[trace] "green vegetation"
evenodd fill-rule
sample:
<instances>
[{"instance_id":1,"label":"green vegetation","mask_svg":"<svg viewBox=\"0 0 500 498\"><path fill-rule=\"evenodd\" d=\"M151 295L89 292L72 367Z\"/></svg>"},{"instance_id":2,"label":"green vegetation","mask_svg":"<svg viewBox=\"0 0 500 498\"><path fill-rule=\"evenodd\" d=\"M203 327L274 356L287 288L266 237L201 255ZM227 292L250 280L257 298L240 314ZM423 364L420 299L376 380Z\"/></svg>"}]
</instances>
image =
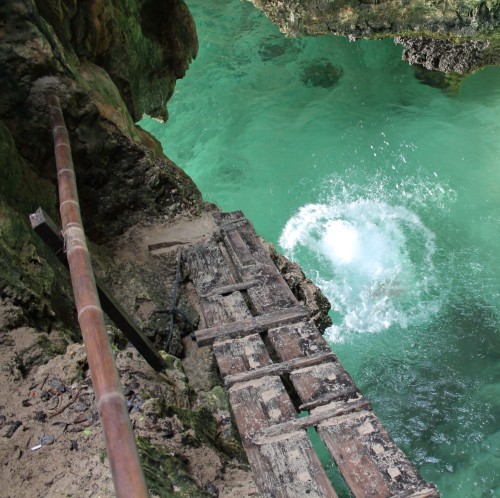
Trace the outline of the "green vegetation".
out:
<instances>
[{"instance_id":1,"label":"green vegetation","mask_svg":"<svg viewBox=\"0 0 500 498\"><path fill-rule=\"evenodd\" d=\"M180 497L206 497L210 496L198 487L188 474L187 465L180 455L169 452L165 447L153 444L147 439L142 437L137 437L137 443L146 481L150 494L155 494L161 498Z\"/></svg>"}]
</instances>

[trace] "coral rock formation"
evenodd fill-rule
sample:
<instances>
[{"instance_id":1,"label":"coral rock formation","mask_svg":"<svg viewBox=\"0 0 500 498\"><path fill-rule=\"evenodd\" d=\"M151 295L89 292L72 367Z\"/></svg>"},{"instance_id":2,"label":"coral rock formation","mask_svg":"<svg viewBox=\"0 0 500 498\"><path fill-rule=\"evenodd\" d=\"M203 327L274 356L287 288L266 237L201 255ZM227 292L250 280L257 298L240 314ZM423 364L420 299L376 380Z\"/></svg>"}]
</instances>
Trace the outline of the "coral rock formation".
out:
<instances>
[{"instance_id":1,"label":"coral rock formation","mask_svg":"<svg viewBox=\"0 0 500 498\"><path fill-rule=\"evenodd\" d=\"M493 0L449 1L445 2L416 0L264 0L250 0L270 18L285 34L292 36L330 34L346 36L353 41L359 38L378 39L391 36L405 46L404 58L413 64L420 64L428 69L463 74L484 66L500 64L500 38L498 29L500 25L500 2Z\"/></svg>"}]
</instances>

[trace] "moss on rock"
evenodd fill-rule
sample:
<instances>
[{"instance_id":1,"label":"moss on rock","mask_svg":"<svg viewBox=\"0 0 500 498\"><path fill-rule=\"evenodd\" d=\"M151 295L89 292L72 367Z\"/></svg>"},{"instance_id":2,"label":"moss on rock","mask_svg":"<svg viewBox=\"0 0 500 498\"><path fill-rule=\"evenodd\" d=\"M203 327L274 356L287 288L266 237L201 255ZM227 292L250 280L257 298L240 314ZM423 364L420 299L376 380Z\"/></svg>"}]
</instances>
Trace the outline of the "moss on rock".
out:
<instances>
[{"instance_id":1,"label":"moss on rock","mask_svg":"<svg viewBox=\"0 0 500 498\"><path fill-rule=\"evenodd\" d=\"M180 497L206 497L210 496L197 486L193 479L189 475L186 464L183 460L181 456L170 452L163 446L151 443L147 438L139 437L137 441L138 448L146 481L150 494L161 498Z\"/></svg>"},{"instance_id":2,"label":"moss on rock","mask_svg":"<svg viewBox=\"0 0 500 498\"><path fill-rule=\"evenodd\" d=\"M145 113L166 119L166 104L173 92L176 79L183 77L190 62L197 54L198 42L193 20L183 0L167 0L160 2L149 0L112 0L108 2L77 2L73 0L35 0L36 6L47 24L51 26L66 52L71 52L79 59L97 63L107 71L120 91L131 115L136 121Z\"/></svg>"}]
</instances>

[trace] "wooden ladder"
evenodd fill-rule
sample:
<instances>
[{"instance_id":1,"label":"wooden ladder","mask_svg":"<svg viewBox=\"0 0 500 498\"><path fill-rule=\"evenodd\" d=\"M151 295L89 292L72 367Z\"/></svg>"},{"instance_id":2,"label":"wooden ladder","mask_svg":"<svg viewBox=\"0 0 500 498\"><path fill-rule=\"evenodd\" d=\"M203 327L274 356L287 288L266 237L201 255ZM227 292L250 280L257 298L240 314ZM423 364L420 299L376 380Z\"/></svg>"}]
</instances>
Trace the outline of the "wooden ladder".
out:
<instances>
[{"instance_id":1,"label":"wooden ladder","mask_svg":"<svg viewBox=\"0 0 500 498\"><path fill-rule=\"evenodd\" d=\"M333 497L337 496L308 437L307 428L315 427L354 497L378 498L395 497L427 498L440 496L433 484L425 482L412 464L395 444L371 409L369 401L365 399L310 319L307 309L300 305L269 256L249 221L239 211L231 213L216 213L214 217L218 231L207 241L190 247L185 255L191 279L196 289L206 327L195 332L199 347L212 345L220 372L225 384L237 426L261 495L268 497Z\"/></svg>"}]
</instances>

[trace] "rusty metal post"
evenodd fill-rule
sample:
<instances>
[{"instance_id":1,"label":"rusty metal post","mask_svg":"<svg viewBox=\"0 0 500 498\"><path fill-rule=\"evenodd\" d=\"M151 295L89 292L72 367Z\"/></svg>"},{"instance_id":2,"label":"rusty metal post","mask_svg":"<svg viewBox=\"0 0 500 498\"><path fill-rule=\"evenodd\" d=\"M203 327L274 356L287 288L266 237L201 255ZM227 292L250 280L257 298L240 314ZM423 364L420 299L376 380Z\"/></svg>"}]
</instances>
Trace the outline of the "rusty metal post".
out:
<instances>
[{"instance_id":1,"label":"rusty metal post","mask_svg":"<svg viewBox=\"0 0 500 498\"><path fill-rule=\"evenodd\" d=\"M53 135L58 179L60 210L63 232L80 327L86 348L90 370L98 408L102 424L117 498L146 498L148 494L142 469L118 373L105 328L104 319L98 296L85 236L82 224L74 169L68 135L58 97L50 93L47 97Z\"/></svg>"}]
</instances>

